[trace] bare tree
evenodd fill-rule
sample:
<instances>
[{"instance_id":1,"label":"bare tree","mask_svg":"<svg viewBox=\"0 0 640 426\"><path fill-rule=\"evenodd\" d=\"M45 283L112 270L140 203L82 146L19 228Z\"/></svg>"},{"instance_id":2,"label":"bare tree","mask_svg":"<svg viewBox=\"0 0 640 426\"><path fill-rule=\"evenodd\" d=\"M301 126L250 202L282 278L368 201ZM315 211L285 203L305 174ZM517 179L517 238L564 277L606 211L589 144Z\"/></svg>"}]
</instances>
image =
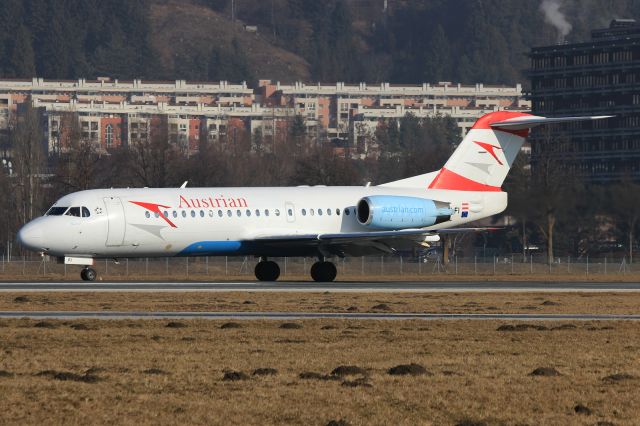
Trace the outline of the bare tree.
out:
<instances>
[{"instance_id":1,"label":"bare tree","mask_svg":"<svg viewBox=\"0 0 640 426\"><path fill-rule=\"evenodd\" d=\"M571 170L566 165L572 156L571 145L564 139L553 139L549 129L544 129L533 146L532 161L532 172L530 208L538 226L546 241L547 259L550 265L554 260L554 232L559 216L573 211L577 195L576 191L579 185Z\"/></svg>"},{"instance_id":2,"label":"bare tree","mask_svg":"<svg viewBox=\"0 0 640 426\"><path fill-rule=\"evenodd\" d=\"M168 124L167 117L163 115L152 120L148 137L140 140L130 141L128 155L128 162L132 175L133 180L135 185L147 187L166 187L170 178L170 159L175 156L175 151L169 139Z\"/></svg>"},{"instance_id":3,"label":"bare tree","mask_svg":"<svg viewBox=\"0 0 640 426\"><path fill-rule=\"evenodd\" d=\"M518 155L507 178L505 185L505 189L509 194L508 214L512 215L519 221L520 229L518 237L522 246L522 261L526 263L527 257L528 238L527 231L527 223L531 218L531 171L528 158L522 155Z\"/></svg>"},{"instance_id":4,"label":"bare tree","mask_svg":"<svg viewBox=\"0 0 640 426\"><path fill-rule=\"evenodd\" d=\"M640 184L634 182L629 178L625 178L623 182L611 188L610 194L611 200L612 215L619 230L626 234L627 248L630 264L633 260L633 248L635 240L635 234L640 218Z\"/></svg>"},{"instance_id":5,"label":"bare tree","mask_svg":"<svg viewBox=\"0 0 640 426\"><path fill-rule=\"evenodd\" d=\"M354 161L347 156L338 154L329 143L314 146L305 156L299 158L296 162L294 172L291 178L291 182L296 184L319 185L350 185L362 183L358 170L354 165Z\"/></svg>"},{"instance_id":6,"label":"bare tree","mask_svg":"<svg viewBox=\"0 0 640 426\"><path fill-rule=\"evenodd\" d=\"M98 153L97 142L87 137L82 136L79 117L76 112L65 113L60 117L59 134L61 149L57 157L56 174L56 180L62 187L63 192L69 192L89 189L93 187L99 170L99 165L101 158Z\"/></svg>"},{"instance_id":7,"label":"bare tree","mask_svg":"<svg viewBox=\"0 0 640 426\"><path fill-rule=\"evenodd\" d=\"M20 115L10 135L10 141L12 152L16 183L16 206L18 210L20 220L23 224L41 214L44 207L43 192L43 182L46 178L46 158L44 138L38 112L32 107L31 102L27 100L24 104L24 110Z\"/></svg>"}]
</instances>

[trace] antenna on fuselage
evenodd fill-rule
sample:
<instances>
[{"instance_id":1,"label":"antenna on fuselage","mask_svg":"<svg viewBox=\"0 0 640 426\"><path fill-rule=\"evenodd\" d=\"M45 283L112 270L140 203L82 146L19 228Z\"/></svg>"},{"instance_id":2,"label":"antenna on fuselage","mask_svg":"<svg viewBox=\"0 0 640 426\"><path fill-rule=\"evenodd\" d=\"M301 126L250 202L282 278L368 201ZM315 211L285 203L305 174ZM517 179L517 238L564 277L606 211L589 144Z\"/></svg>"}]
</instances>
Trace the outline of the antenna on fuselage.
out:
<instances>
[{"instance_id":1,"label":"antenna on fuselage","mask_svg":"<svg viewBox=\"0 0 640 426\"><path fill-rule=\"evenodd\" d=\"M182 189L186 188L186 187L188 183L188 181L185 181L180 187L180 189Z\"/></svg>"}]
</instances>

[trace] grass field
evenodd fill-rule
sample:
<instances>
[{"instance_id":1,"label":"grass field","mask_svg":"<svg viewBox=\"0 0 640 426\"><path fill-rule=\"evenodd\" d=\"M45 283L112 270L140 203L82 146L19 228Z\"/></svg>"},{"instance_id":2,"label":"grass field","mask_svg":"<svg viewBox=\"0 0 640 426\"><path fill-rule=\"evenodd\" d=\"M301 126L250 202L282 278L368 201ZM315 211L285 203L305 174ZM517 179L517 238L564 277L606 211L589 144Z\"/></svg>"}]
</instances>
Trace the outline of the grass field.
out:
<instances>
[{"instance_id":1,"label":"grass field","mask_svg":"<svg viewBox=\"0 0 640 426\"><path fill-rule=\"evenodd\" d=\"M365 321L309 320L286 323L279 321L243 321L237 324L220 321L39 321L25 320L0 320L0 424L288 424L325 425L334 420L343 424L526 425L611 425L633 425L640 419L640 359L640 328L633 322L546 322L527 325L494 321ZM389 375L390 367L413 363L425 368L421 375Z\"/></svg>"},{"instance_id":2,"label":"grass field","mask_svg":"<svg viewBox=\"0 0 640 426\"><path fill-rule=\"evenodd\" d=\"M406 273L402 275L397 274L371 275L350 275L342 274L339 270L337 282L353 282L357 283L382 282L533 282L592 282L631 283L640 281L640 274L577 274L548 274L544 273L532 274L493 274L487 273L475 275L471 274L437 273L420 275ZM226 275L222 273L214 273L208 274L192 273L188 275L177 272L173 275L159 274L132 273L128 275L106 273L98 268L98 281L117 282L255 282L256 278L253 273ZM8 273L0 274L0 280L7 282L80 282L80 268L69 268L66 274L55 272L49 272L42 274L28 272L24 274L16 273ZM279 282L313 282L308 274L294 273L289 273L280 277Z\"/></svg>"},{"instance_id":3,"label":"grass field","mask_svg":"<svg viewBox=\"0 0 640 426\"><path fill-rule=\"evenodd\" d=\"M32 311L36 310L87 311L216 311L339 312L454 313L511 313L550 314L554 313L637 314L640 303L640 292L594 293L573 292L525 293L514 292L500 293L338 293L242 292L90 292L0 293L0 310Z\"/></svg>"}]
</instances>

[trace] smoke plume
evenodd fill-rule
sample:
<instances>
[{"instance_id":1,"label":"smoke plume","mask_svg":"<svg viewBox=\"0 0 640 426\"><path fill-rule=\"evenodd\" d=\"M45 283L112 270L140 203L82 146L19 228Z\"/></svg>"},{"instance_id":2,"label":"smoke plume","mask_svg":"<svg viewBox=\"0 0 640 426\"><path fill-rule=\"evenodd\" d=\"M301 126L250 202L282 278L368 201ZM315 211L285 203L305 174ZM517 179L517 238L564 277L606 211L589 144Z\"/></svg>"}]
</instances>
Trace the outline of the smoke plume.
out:
<instances>
[{"instance_id":1,"label":"smoke plume","mask_svg":"<svg viewBox=\"0 0 640 426\"><path fill-rule=\"evenodd\" d=\"M568 35L572 28L572 25L567 20L564 14L560 10L562 0L543 0L540 6L540 9L544 14L546 22L554 26L558 31L558 42L563 42L565 37Z\"/></svg>"}]
</instances>

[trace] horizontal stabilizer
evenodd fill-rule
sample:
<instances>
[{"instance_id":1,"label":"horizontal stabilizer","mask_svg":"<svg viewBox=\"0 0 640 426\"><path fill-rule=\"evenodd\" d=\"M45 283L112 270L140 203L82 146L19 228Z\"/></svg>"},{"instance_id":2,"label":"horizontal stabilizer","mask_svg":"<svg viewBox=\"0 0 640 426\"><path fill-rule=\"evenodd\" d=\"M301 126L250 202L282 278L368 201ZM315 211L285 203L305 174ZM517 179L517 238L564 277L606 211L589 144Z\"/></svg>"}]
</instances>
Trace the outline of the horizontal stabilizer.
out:
<instances>
[{"instance_id":1,"label":"horizontal stabilizer","mask_svg":"<svg viewBox=\"0 0 640 426\"><path fill-rule=\"evenodd\" d=\"M567 122L588 121L604 119L614 117L610 115L605 116L591 116L569 117L560 117L552 118L537 116L527 116L517 117L497 122L490 123L491 128L497 128L513 130L521 130L533 128L545 124L550 124Z\"/></svg>"}]
</instances>

